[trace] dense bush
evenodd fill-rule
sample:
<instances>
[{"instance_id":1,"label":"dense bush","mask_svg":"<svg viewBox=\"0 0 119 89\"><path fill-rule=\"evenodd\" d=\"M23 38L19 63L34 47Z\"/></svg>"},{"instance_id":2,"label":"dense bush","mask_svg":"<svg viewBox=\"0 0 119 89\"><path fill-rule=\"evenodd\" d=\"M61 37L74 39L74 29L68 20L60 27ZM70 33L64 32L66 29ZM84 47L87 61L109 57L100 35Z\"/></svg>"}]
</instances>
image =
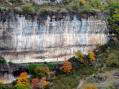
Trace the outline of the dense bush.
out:
<instances>
[{"instance_id":1,"label":"dense bush","mask_svg":"<svg viewBox=\"0 0 119 89\"><path fill-rule=\"evenodd\" d=\"M49 76L50 71L48 67L36 67L34 70L34 71L38 77L42 77Z\"/></svg>"},{"instance_id":2,"label":"dense bush","mask_svg":"<svg viewBox=\"0 0 119 89\"><path fill-rule=\"evenodd\" d=\"M39 67L44 67L46 65L42 64L29 64L27 67L28 70L31 75L35 77L36 76L38 75L36 73L35 70L38 66Z\"/></svg>"},{"instance_id":3,"label":"dense bush","mask_svg":"<svg viewBox=\"0 0 119 89\"><path fill-rule=\"evenodd\" d=\"M41 68L40 69L44 67L44 68L48 68L50 70L54 71L56 69L57 63L53 64L55 63L41 63L39 64L29 64L27 67L28 70L31 75L35 77L35 76L39 76L37 75L38 73L36 71L37 68Z\"/></svg>"}]
</instances>

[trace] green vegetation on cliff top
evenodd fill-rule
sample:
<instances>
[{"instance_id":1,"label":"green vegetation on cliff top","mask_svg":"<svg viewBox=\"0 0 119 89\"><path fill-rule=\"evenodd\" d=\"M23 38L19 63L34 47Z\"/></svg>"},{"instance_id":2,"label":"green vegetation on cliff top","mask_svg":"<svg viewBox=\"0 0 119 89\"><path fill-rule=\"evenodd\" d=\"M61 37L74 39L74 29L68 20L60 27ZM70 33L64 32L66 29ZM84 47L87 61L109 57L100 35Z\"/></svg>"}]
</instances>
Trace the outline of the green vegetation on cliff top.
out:
<instances>
[{"instance_id":1,"label":"green vegetation on cliff top","mask_svg":"<svg viewBox=\"0 0 119 89\"><path fill-rule=\"evenodd\" d=\"M79 13L84 12L88 13L86 12L105 12L111 4L115 2L116 3L118 3L118 0L105 0L107 1L101 0L63 0L63 2L55 4L53 3L47 3L40 5L36 4L32 2L24 2L21 0L3 0L1 1L0 2L0 11L7 11L11 10L15 11L13 10L20 12L29 13L27 14L32 13L36 13L47 12L45 11L50 12L74 12Z\"/></svg>"}]
</instances>

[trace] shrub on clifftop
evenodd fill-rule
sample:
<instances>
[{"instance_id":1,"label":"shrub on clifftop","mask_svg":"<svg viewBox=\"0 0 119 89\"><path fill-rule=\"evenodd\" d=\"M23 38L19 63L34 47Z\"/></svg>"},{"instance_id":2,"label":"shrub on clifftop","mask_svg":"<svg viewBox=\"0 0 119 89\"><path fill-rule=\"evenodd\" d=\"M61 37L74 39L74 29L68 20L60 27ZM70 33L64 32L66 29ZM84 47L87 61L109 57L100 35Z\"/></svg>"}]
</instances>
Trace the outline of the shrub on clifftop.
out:
<instances>
[{"instance_id":1,"label":"shrub on clifftop","mask_svg":"<svg viewBox=\"0 0 119 89\"><path fill-rule=\"evenodd\" d=\"M26 13L34 13L35 11L35 7L33 6L34 5L29 3L22 6L22 8L23 12Z\"/></svg>"},{"instance_id":2,"label":"shrub on clifftop","mask_svg":"<svg viewBox=\"0 0 119 89\"><path fill-rule=\"evenodd\" d=\"M0 64L6 64L6 60L2 57L0 55Z\"/></svg>"}]
</instances>

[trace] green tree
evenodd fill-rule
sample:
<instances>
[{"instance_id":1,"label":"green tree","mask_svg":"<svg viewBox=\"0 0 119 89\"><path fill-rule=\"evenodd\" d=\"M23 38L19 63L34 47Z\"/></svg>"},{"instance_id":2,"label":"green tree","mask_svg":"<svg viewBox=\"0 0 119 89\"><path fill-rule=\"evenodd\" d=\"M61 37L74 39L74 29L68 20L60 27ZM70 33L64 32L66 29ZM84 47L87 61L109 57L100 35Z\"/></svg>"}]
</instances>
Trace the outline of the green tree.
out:
<instances>
[{"instance_id":1,"label":"green tree","mask_svg":"<svg viewBox=\"0 0 119 89\"><path fill-rule=\"evenodd\" d=\"M34 70L36 74L36 76L41 77L48 77L50 73L50 69L47 67L43 66L39 66L34 69Z\"/></svg>"}]
</instances>

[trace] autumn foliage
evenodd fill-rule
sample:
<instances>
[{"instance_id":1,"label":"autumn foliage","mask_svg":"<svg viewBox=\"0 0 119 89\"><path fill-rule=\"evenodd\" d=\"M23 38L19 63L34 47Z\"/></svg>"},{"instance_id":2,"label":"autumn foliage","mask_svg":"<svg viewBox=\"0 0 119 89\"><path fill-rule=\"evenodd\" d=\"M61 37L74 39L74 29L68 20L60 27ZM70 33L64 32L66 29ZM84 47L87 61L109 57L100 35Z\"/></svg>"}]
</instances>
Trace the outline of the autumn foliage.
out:
<instances>
[{"instance_id":1,"label":"autumn foliage","mask_svg":"<svg viewBox=\"0 0 119 89\"><path fill-rule=\"evenodd\" d=\"M26 72L22 72L18 78L17 83L24 83L24 84L28 82L28 74Z\"/></svg>"},{"instance_id":2,"label":"autumn foliage","mask_svg":"<svg viewBox=\"0 0 119 89\"><path fill-rule=\"evenodd\" d=\"M38 85L40 81L39 82L39 78L33 78L31 84L32 82L32 89L36 89L40 86Z\"/></svg>"},{"instance_id":3,"label":"autumn foliage","mask_svg":"<svg viewBox=\"0 0 119 89\"><path fill-rule=\"evenodd\" d=\"M83 53L82 52L78 50L79 51L75 52L75 57L81 62L85 61L83 59Z\"/></svg>"},{"instance_id":4,"label":"autumn foliage","mask_svg":"<svg viewBox=\"0 0 119 89\"><path fill-rule=\"evenodd\" d=\"M70 73L72 70L72 66L71 62L67 61L64 61L64 63L62 67L63 72L68 73Z\"/></svg>"},{"instance_id":5,"label":"autumn foliage","mask_svg":"<svg viewBox=\"0 0 119 89\"><path fill-rule=\"evenodd\" d=\"M41 78L43 79L40 79L39 85L42 86L39 88L43 89L41 88L47 88L49 84L49 83L45 78Z\"/></svg>"},{"instance_id":6,"label":"autumn foliage","mask_svg":"<svg viewBox=\"0 0 119 89\"><path fill-rule=\"evenodd\" d=\"M94 52L89 52L88 55L88 59L91 61L95 61L96 60L96 56Z\"/></svg>"},{"instance_id":7,"label":"autumn foliage","mask_svg":"<svg viewBox=\"0 0 119 89\"><path fill-rule=\"evenodd\" d=\"M32 89L43 89L48 87L49 83L46 79L47 78L40 78L42 79L37 78L33 78L35 79L32 79Z\"/></svg>"},{"instance_id":8,"label":"autumn foliage","mask_svg":"<svg viewBox=\"0 0 119 89\"><path fill-rule=\"evenodd\" d=\"M17 81L16 88L19 89L30 89L29 81L28 78L28 74L26 72L22 72L18 78Z\"/></svg>"}]
</instances>

